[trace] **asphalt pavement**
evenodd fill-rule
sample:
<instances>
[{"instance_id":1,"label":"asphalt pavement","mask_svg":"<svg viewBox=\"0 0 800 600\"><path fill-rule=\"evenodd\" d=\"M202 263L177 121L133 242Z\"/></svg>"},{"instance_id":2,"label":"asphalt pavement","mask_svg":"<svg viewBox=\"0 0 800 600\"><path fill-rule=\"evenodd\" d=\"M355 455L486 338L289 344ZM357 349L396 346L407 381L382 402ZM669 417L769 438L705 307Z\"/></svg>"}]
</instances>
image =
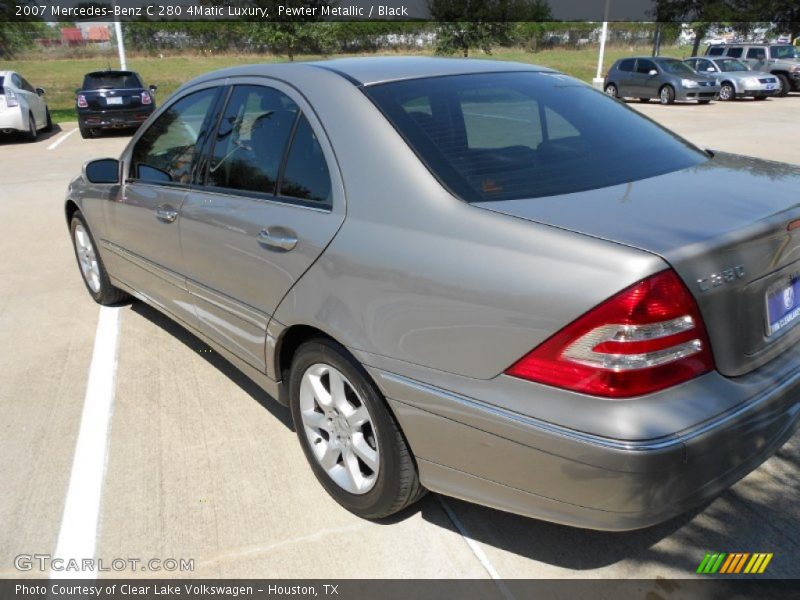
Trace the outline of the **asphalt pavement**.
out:
<instances>
[{"instance_id":1,"label":"asphalt pavement","mask_svg":"<svg viewBox=\"0 0 800 600\"><path fill-rule=\"evenodd\" d=\"M379 523L358 519L333 502L314 479L291 429L289 413L188 332L138 301L105 314L88 296L79 276L63 212L64 189L87 159L118 155L130 138L116 134L83 141L73 124L66 124L32 144L0 137L0 341L0 546L0 577L40 577L48 573L17 570L15 556L56 553L56 547L87 547L108 564L114 559L193 559L192 572L124 570L99 575L298 578L675 577L691 576L706 552L773 552L767 575L800 578L800 436L795 436L778 454L713 502L664 524L637 532L607 533L580 530L529 519L430 494L401 514ZM630 105L704 147L800 164L797 133L800 94L782 99L674 106ZM84 403L97 390L109 391L107 439L85 422ZM107 453L96 472L79 462L83 443ZM90 374L94 362L116 375L106 380ZM89 526L69 527L85 517Z\"/></svg>"}]
</instances>

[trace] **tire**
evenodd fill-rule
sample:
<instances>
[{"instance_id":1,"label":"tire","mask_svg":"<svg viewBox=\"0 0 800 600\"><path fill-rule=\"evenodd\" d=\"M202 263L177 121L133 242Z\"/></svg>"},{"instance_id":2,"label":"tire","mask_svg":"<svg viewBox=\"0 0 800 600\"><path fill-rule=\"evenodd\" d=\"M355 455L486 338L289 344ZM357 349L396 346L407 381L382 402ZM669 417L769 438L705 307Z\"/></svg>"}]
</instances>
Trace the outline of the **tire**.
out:
<instances>
[{"instance_id":1,"label":"tire","mask_svg":"<svg viewBox=\"0 0 800 600\"><path fill-rule=\"evenodd\" d=\"M46 125L44 129L42 130L47 133L48 133L52 132L53 128L53 124L51 116L49 109L49 107L46 107Z\"/></svg>"},{"instance_id":2,"label":"tire","mask_svg":"<svg viewBox=\"0 0 800 600\"><path fill-rule=\"evenodd\" d=\"M619 98L619 94L618 89L616 85L612 83L609 83L605 88L604 90L606 94L614 98Z\"/></svg>"},{"instance_id":3,"label":"tire","mask_svg":"<svg viewBox=\"0 0 800 600\"><path fill-rule=\"evenodd\" d=\"M723 82L720 88L719 97L720 101L732 101L736 99L736 94L735 87L729 82Z\"/></svg>"},{"instance_id":4,"label":"tire","mask_svg":"<svg viewBox=\"0 0 800 600\"><path fill-rule=\"evenodd\" d=\"M673 87L669 85L664 85L659 91L659 100L662 105L672 105L675 101L675 92Z\"/></svg>"},{"instance_id":5,"label":"tire","mask_svg":"<svg viewBox=\"0 0 800 600\"><path fill-rule=\"evenodd\" d=\"M642 103L648 103L650 102L650 98L646 98L642 97L644 98L639 98L639 102Z\"/></svg>"},{"instance_id":6,"label":"tire","mask_svg":"<svg viewBox=\"0 0 800 600\"><path fill-rule=\"evenodd\" d=\"M780 90L776 95L779 97L786 97L791 90L791 84L787 76L782 74L776 74L777 79L779 80L780 86Z\"/></svg>"},{"instance_id":7,"label":"tire","mask_svg":"<svg viewBox=\"0 0 800 600\"><path fill-rule=\"evenodd\" d=\"M25 135L27 142L36 142L38 135L35 118L32 114L29 114L29 123L28 130Z\"/></svg>"},{"instance_id":8,"label":"tire","mask_svg":"<svg viewBox=\"0 0 800 600\"><path fill-rule=\"evenodd\" d=\"M123 291L113 286L110 281L106 270L99 254L96 250L97 247L81 211L76 211L71 219L70 226L71 237L76 258L83 281L89 293L96 302L102 305L114 305L128 299L128 295Z\"/></svg>"},{"instance_id":9,"label":"tire","mask_svg":"<svg viewBox=\"0 0 800 600\"><path fill-rule=\"evenodd\" d=\"M82 138L84 139L88 139L92 137L93 137L91 130L85 127L81 124L79 124L79 130Z\"/></svg>"},{"instance_id":10,"label":"tire","mask_svg":"<svg viewBox=\"0 0 800 600\"><path fill-rule=\"evenodd\" d=\"M341 345L326 339L314 339L301 345L295 353L289 373L289 401L298 440L317 479L332 498L349 511L365 519L378 519L394 514L417 501L427 492L420 484L413 456L383 397L364 369ZM339 394L329 394L332 387L340 390ZM334 381L342 382L340 388Z\"/></svg>"}]
</instances>

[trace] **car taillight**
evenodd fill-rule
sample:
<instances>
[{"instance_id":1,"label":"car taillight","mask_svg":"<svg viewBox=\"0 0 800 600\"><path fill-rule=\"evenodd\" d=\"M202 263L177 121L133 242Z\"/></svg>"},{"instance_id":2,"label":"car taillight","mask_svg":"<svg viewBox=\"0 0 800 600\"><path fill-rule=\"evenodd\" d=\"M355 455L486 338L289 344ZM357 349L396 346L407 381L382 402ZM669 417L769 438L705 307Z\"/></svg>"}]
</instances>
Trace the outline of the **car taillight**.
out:
<instances>
[{"instance_id":1,"label":"car taillight","mask_svg":"<svg viewBox=\"0 0 800 600\"><path fill-rule=\"evenodd\" d=\"M654 392L688 380L714 369L714 362L704 325L696 303L687 288L672 270L666 270L640 281L600 304L549 338L506 370L506 374L541 383L578 392L611 398L626 398Z\"/></svg>"},{"instance_id":2,"label":"car taillight","mask_svg":"<svg viewBox=\"0 0 800 600\"><path fill-rule=\"evenodd\" d=\"M14 107L18 106L19 102L18 101L18 97L14 90L10 88L5 88L6 104L7 107Z\"/></svg>"},{"instance_id":3,"label":"car taillight","mask_svg":"<svg viewBox=\"0 0 800 600\"><path fill-rule=\"evenodd\" d=\"M81 94L77 95L77 106L81 108L87 108L88 104L85 96Z\"/></svg>"},{"instance_id":4,"label":"car taillight","mask_svg":"<svg viewBox=\"0 0 800 600\"><path fill-rule=\"evenodd\" d=\"M141 94L141 103L144 105L148 105L152 103L152 99L149 93L145 91L144 90Z\"/></svg>"}]
</instances>

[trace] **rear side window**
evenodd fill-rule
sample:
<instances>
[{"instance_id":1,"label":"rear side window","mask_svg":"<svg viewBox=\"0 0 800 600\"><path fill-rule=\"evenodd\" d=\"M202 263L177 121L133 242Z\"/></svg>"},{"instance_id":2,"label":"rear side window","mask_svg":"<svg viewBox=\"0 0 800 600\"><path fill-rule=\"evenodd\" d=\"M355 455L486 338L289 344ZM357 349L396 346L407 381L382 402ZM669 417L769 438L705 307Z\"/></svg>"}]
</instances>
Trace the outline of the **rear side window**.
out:
<instances>
[{"instance_id":1,"label":"rear side window","mask_svg":"<svg viewBox=\"0 0 800 600\"><path fill-rule=\"evenodd\" d=\"M115 73L111 71L106 73L97 73L87 74L84 79L83 90L89 91L103 89L123 89L142 88L141 82L135 73L125 72Z\"/></svg>"},{"instance_id":2,"label":"rear side window","mask_svg":"<svg viewBox=\"0 0 800 600\"><path fill-rule=\"evenodd\" d=\"M312 202L330 204L331 200L331 182L329 172L322 149L306 117L302 114L297 125L288 155L284 172L280 185L280 195Z\"/></svg>"},{"instance_id":3,"label":"rear side window","mask_svg":"<svg viewBox=\"0 0 800 600\"><path fill-rule=\"evenodd\" d=\"M4 82L4 77L2 76L0 76L0 95L5 95L5 90L3 86Z\"/></svg>"},{"instance_id":4,"label":"rear side window","mask_svg":"<svg viewBox=\"0 0 800 600\"><path fill-rule=\"evenodd\" d=\"M217 93L217 88L210 88L189 95L177 101L161 114L152 125L148 128L137 142L132 154L132 176L142 181L154 183L191 183L193 176L192 172L208 129L208 114Z\"/></svg>"},{"instance_id":5,"label":"rear side window","mask_svg":"<svg viewBox=\"0 0 800 600\"><path fill-rule=\"evenodd\" d=\"M286 95L272 88L260 86L237 86L230 97L217 133L210 164L207 183L211 186L275 195L279 172L289 139L299 112L298 106Z\"/></svg>"},{"instance_id":6,"label":"rear side window","mask_svg":"<svg viewBox=\"0 0 800 600\"><path fill-rule=\"evenodd\" d=\"M725 48L722 46L710 46L707 52L707 55L714 56L722 56L724 53Z\"/></svg>"},{"instance_id":7,"label":"rear side window","mask_svg":"<svg viewBox=\"0 0 800 600\"><path fill-rule=\"evenodd\" d=\"M766 57L766 53L765 49L761 48L750 48L747 52L746 58L751 59L762 59Z\"/></svg>"},{"instance_id":8,"label":"rear side window","mask_svg":"<svg viewBox=\"0 0 800 600\"><path fill-rule=\"evenodd\" d=\"M364 91L384 113L434 175L456 195L469 202L531 198L570 193L633 181L696 165L708 160L705 155L684 141L629 108L582 83L561 74L523 72L495 74L477 74L428 78L368 86ZM419 109L428 106L430 113Z\"/></svg>"},{"instance_id":9,"label":"rear side window","mask_svg":"<svg viewBox=\"0 0 800 600\"><path fill-rule=\"evenodd\" d=\"M730 47L732 48L728 48L727 55L727 56L737 58L742 57L743 53L743 48L741 47Z\"/></svg>"},{"instance_id":10,"label":"rear side window","mask_svg":"<svg viewBox=\"0 0 800 600\"><path fill-rule=\"evenodd\" d=\"M618 68L620 71L631 72L634 70L635 59L623 59L619 64Z\"/></svg>"}]
</instances>

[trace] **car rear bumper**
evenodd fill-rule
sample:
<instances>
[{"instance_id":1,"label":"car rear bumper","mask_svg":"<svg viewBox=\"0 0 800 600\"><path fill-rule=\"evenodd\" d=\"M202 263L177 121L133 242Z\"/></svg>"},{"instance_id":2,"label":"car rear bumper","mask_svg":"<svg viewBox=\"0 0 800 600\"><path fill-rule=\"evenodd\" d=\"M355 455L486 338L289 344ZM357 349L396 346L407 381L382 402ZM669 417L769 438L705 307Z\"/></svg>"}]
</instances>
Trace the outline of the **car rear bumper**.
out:
<instances>
[{"instance_id":1,"label":"car rear bumper","mask_svg":"<svg viewBox=\"0 0 800 600\"><path fill-rule=\"evenodd\" d=\"M9 130L18 131L27 131L27 123L24 122L22 112L19 108L16 107L0 109L0 132Z\"/></svg>"},{"instance_id":2,"label":"car rear bumper","mask_svg":"<svg viewBox=\"0 0 800 600\"><path fill-rule=\"evenodd\" d=\"M658 439L631 441L603 438L554 425L396 375L372 370L403 430L418 463L422 483L430 490L515 513L584 528L619 531L637 529L662 522L710 500L759 466L793 435L800 422L800 373L796 372L727 412L690 428Z\"/></svg>"},{"instance_id":3,"label":"car rear bumper","mask_svg":"<svg viewBox=\"0 0 800 600\"><path fill-rule=\"evenodd\" d=\"M78 118L80 126L85 128L104 129L122 128L139 127L152 113L154 109L151 108L126 111L96 111L78 110Z\"/></svg>"}]
</instances>

